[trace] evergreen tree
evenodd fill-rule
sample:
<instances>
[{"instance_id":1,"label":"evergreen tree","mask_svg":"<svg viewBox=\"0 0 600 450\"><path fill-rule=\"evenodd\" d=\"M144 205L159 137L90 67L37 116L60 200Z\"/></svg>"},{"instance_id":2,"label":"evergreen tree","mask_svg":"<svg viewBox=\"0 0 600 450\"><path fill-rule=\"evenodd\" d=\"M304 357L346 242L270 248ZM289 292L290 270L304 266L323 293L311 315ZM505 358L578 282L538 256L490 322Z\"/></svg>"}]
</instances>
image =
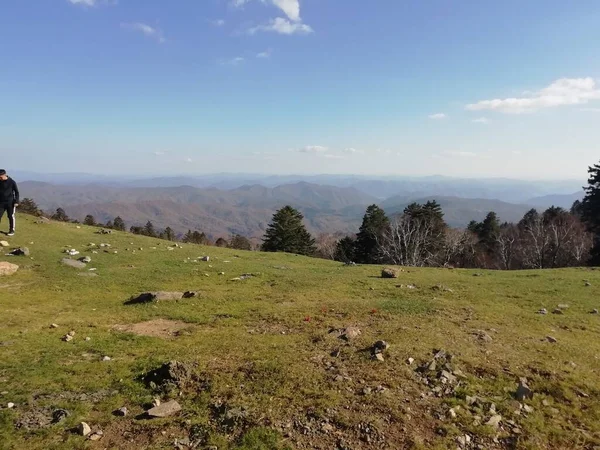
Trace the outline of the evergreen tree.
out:
<instances>
[{"instance_id":1,"label":"evergreen tree","mask_svg":"<svg viewBox=\"0 0 600 450\"><path fill-rule=\"evenodd\" d=\"M580 200L576 200L572 205L570 211L571 214L579 218L581 218L582 214L582 203Z\"/></svg>"},{"instance_id":2,"label":"evergreen tree","mask_svg":"<svg viewBox=\"0 0 600 450\"><path fill-rule=\"evenodd\" d=\"M379 262L380 258L378 246L383 235L389 227L389 221L383 209L374 204L368 207L364 216L355 244L355 256L356 262L366 264Z\"/></svg>"},{"instance_id":3,"label":"evergreen tree","mask_svg":"<svg viewBox=\"0 0 600 450\"><path fill-rule=\"evenodd\" d=\"M315 251L315 241L302 223L303 215L298 211L290 206L286 206L274 214L272 221L269 225L263 239L262 250L270 252L285 252L306 255L312 255Z\"/></svg>"},{"instance_id":4,"label":"evergreen tree","mask_svg":"<svg viewBox=\"0 0 600 450\"><path fill-rule=\"evenodd\" d=\"M486 217L482 223L479 229L479 235L480 241L485 247L489 253L493 253L496 246L496 239L500 232L500 223L496 213L492 211L488 213Z\"/></svg>"},{"instance_id":5,"label":"evergreen tree","mask_svg":"<svg viewBox=\"0 0 600 450\"><path fill-rule=\"evenodd\" d=\"M95 218L91 215L86 215L85 219L84 220L84 225L93 226L97 225L96 224Z\"/></svg>"},{"instance_id":6,"label":"evergreen tree","mask_svg":"<svg viewBox=\"0 0 600 450\"><path fill-rule=\"evenodd\" d=\"M21 200L18 208L20 213L27 214L40 217L43 213L33 199L29 198L25 198Z\"/></svg>"},{"instance_id":7,"label":"evergreen tree","mask_svg":"<svg viewBox=\"0 0 600 450\"><path fill-rule=\"evenodd\" d=\"M144 227L144 229L143 234L150 237L157 237L157 234L153 224L151 221L148 221Z\"/></svg>"},{"instance_id":8,"label":"evergreen tree","mask_svg":"<svg viewBox=\"0 0 600 450\"><path fill-rule=\"evenodd\" d=\"M228 247L229 244L226 239L225 239L221 237L220 238L219 237L215 243L215 244L217 247L224 248Z\"/></svg>"},{"instance_id":9,"label":"evergreen tree","mask_svg":"<svg viewBox=\"0 0 600 450\"><path fill-rule=\"evenodd\" d=\"M163 239L169 240L170 241L174 241L175 239L175 234L172 228L168 226L163 231Z\"/></svg>"},{"instance_id":10,"label":"evergreen tree","mask_svg":"<svg viewBox=\"0 0 600 450\"><path fill-rule=\"evenodd\" d=\"M120 216L118 216L114 219L113 228L116 230L120 231L124 231L126 230L126 226L124 221L123 220Z\"/></svg>"},{"instance_id":11,"label":"evergreen tree","mask_svg":"<svg viewBox=\"0 0 600 450\"><path fill-rule=\"evenodd\" d=\"M337 261L348 263L355 261L355 240L350 237L345 237L337 242L334 258Z\"/></svg>"},{"instance_id":12,"label":"evergreen tree","mask_svg":"<svg viewBox=\"0 0 600 450\"><path fill-rule=\"evenodd\" d=\"M70 220L63 208L58 208L51 218L53 220L63 222L69 222Z\"/></svg>"},{"instance_id":13,"label":"evergreen tree","mask_svg":"<svg viewBox=\"0 0 600 450\"><path fill-rule=\"evenodd\" d=\"M114 228L113 222L110 220L109 219L105 225L105 228L112 229Z\"/></svg>"},{"instance_id":14,"label":"evergreen tree","mask_svg":"<svg viewBox=\"0 0 600 450\"><path fill-rule=\"evenodd\" d=\"M203 245L208 245L209 243L208 239L205 234L198 231L194 231L188 230L188 231L184 236L182 241L185 243L189 243Z\"/></svg>"},{"instance_id":15,"label":"evergreen tree","mask_svg":"<svg viewBox=\"0 0 600 450\"><path fill-rule=\"evenodd\" d=\"M252 250L252 245L250 241L245 237L238 234L232 237L229 244L229 248L240 250L244 250L248 251Z\"/></svg>"},{"instance_id":16,"label":"evergreen tree","mask_svg":"<svg viewBox=\"0 0 600 450\"><path fill-rule=\"evenodd\" d=\"M594 246L591 253L591 259L590 263L593 265L600 265L600 163L588 168L589 177L588 182L588 186L585 188L586 194L581 205L582 218L589 231L594 234Z\"/></svg>"}]
</instances>

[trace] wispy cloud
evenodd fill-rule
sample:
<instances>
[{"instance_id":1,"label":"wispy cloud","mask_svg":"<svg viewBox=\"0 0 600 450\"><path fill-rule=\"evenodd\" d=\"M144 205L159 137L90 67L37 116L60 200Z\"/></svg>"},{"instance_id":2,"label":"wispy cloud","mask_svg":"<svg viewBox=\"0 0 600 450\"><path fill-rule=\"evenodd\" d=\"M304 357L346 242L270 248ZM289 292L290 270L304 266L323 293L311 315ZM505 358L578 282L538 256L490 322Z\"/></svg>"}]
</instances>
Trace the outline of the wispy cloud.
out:
<instances>
[{"instance_id":1,"label":"wispy cloud","mask_svg":"<svg viewBox=\"0 0 600 450\"><path fill-rule=\"evenodd\" d=\"M541 109L572 105L585 104L595 100L600 100L600 89L593 78L589 77L585 78L564 78L557 80L547 87L537 92L524 92L523 97L487 100L483 100L476 103L466 105L466 109L472 111L490 110L508 114L514 114L531 113Z\"/></svg>"},{"instance_id":2,"label":"wispy cloud","mask_svg":"<svg viewBox=\"0 0 600 450\"><path fill-rule=\"evenodd\" d=\"M167 154L169 152L165 151L155 151L154 154L156 156L163 156Z\"/></svg>"},{"instance_id":3,"label":"wispy cloud","mask_svg":"<svg viewBox=\"0 0 600 450\"><path fill-rule=\"evenodd\" d=\"M148 37L156 40L160 43L166 42L166 40L162 32L162 31L147 24L139 22L135 22L133 23L121 23L121 28L124 29L129 30L140 33Z\"/></svg>"},{"instance_id":4,"label":"wispy cloud","mask_svg":"<svg viewBox=\"0 0 600 450\"><path fill-rule=\"evenodd\" d=\"M211 24L215 26L220 27L224 26L226 22L222 19L216 19L218 20L213 20L212 19Z\"/></svg>"},{"instance_id":5,"label":"wispy cloud","mask_svg":"<svg viewBox=\"0 0 600 450\"><path fill-rule=\"evenodd\" d=\"M315 154L326 153L329 149L328 147L317 145L310 145L302 148L298 150L299 152L304 153L310 153Z\"/></svg>"},{"instance_id":6,"label":"wispy cloud","mask_svg":"<svg viewBox=\"0 0 600 450\"><path fill-rule=\"evenodd\" d=\"M600 113L600 108L581 108L580 110L584 112L595 112Z\"/></svg>"},{"instance_id":7,"label":"wispy cloud","mask_svg":"<svg viewBox=\"0 0 600 450\"><path fill-rule=\"evenodd\" d=\"M240 56L229 59L223 59L219 61L220 66L221 65L238 66L241 64L245 62L245 58Z\"/></svg>"},{"instance_id":8,"label":"wispy cloud","mask_svg":"<svg viewBox=\"0 0 600 450\"><path fill-rule=\"evenodd\" d=\"M266 59L270 58L272 54L272 49L268 49L268 50L256 54L256 56L257 58Z\"/></svg>"},{"instance_id":9,"label":"wispy cloud","mask_svg":"<svg viewBox=\"0 0 600 450\"><path fill-rule=\"evenodd\" d=\"M472 121L473 123L486 124L490 123L490 120L484 117L479 117L481 118L473 119Z\"/></svg>"},{"instance_id":10,"label":"wispy cloud","mask_svg":"<svg viewBox=\"0 0 600 450\"><path fill-rule=\"evenodd\" d=\"M343 153L350 154L362 154L365 152L362 150L350 147L349 148L345 148L343 151Z\"/></svg>"},{"instance_id":11,"label":"wispy cloud","mask_svg":"<svg viewBox=\"0 0 600 450\"><path fill-rule=\"evenodd\" d=\"M444 119L448 117L447 116L445 113L436 113L428 116L429 119L438 120Z\"/></svg>"},{"instance_id":12,"label":"wispy cloud","mask_svg":"<svg viewBox=\"0 0 600 450\"><path fill-rule=\"evenodd\" d=\"M314 31L309 25L297 22L291 22L290 20L279 17L274 19L271 19L269 23L248 29L248 34L253 35L261 31L266 32L273 32L284 35L305 34L313 33Z\"/></svg>"},{"instance_id":13,"label":"wispy cloud","mask_svg":"<svg viewBox=\"0 0 600 450\"><path fill-rule=\"evenodd\" d=\"M300 11L300 0L260 0L264 4L271 4L278 8L285 13L288 18L294 22L301 22ZM240 8L251 2L253 0L231 0L230 5L236 8Z\"/></svg>"},{"instance_id":14,"label":"wispy cloud","mask_svg":"<svg viewBox=\"0 0 600 450\"><path fill-rule=\"evenodd\" d=\"M118 4L118 0L67 0L70 4L82 6L87 7L94 7L100 5L116 5Z\"/></svg>"}]
</instances>

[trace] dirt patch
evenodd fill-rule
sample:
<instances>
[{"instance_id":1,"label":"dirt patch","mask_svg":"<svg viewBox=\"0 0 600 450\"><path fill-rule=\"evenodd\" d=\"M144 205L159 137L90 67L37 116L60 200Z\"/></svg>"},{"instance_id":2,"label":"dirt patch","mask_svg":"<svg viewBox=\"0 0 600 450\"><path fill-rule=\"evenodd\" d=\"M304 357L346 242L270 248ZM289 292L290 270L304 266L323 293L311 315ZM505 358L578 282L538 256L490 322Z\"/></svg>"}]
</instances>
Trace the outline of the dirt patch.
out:
<instances>
[{"instance_id":1,"label":"dirt patch","mask_svg":"<svg viewBox=\"0 0 600 450\"><path fill-rule=\"evenodd\" d=\"M177 321L162 319L157 319L149 321L134 324L122 325L117 325L112 328L117 331L132 333L137 335L144 336L157 337L166 339L176 337L181 335L184 329L190 328L190 324L181 321Z\"/></svg>"},{"instance_id":2,"label":"dirt patch","mask_svg":"<svg viewBox=\"0 0 600 450\"><path fill-rule=\"evenodd\" d=\"M198 369L198 364L194 362L171 361L164 364L160 367L142 376L141 379L148 387L156 391L168 392L175 389L181 391L188 389L198 392L210 390L210 382Z\"/></svg>"}]
</instances>

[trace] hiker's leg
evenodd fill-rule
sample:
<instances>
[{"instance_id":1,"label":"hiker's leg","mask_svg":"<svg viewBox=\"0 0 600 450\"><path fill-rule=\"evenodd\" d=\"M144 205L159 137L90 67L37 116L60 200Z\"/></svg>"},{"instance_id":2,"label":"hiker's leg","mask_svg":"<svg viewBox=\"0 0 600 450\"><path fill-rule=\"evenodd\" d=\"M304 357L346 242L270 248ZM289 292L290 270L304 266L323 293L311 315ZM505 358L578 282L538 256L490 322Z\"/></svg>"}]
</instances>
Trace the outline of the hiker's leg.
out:
<instances>
[{"instance_id":1,"label":"hiker's leg","mask_svg":"<svg viewBox=\"0 0 600 450\"><path fill-rule=\"evenodd\" d=\"M9 219L9 228L10 232L14 233L15 232L16 220L16 208L13 204L11 206L7 212Z\"/></svg>"}]
</instances>

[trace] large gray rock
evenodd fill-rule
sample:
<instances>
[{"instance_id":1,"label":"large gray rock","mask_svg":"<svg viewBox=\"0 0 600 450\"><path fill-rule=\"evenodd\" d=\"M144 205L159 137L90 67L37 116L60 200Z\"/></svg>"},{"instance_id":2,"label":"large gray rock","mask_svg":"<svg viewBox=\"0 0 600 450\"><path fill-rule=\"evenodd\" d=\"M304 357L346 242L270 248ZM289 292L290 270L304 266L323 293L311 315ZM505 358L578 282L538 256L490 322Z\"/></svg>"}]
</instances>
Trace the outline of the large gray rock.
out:
<instances>
[{"instance_id":1,"label":"large gray rock","mask_svg":"<svg viewBox=\"0 0 600 450\"><path fill-rule=\"evenodd\" d=\"M18 271L19 267L18 265L13 264L6 262L0 262L0 276L8 276L12 275Z\"/></svg>"},{"instance_id":2,"label":"large gray rock","mask_svg":"<svg viewBox=\"0 0 600 450\"><path fill-rule=\"evenodd\" d=\"M348 328L343 329L340 334L340 338L345 340L348 341L355 339L361 334L361 330L359 328L355 327L346 327Z\"/></svg>"},{"instance_id":3,"label":"large gray rock","mask_svg":"<svg viewBox=\"0 0 600 450\"><path fill-rule=\"evenodd\" d=\"M382 270L381 277L384 278L398 278L399 274L399 272L397 269L391 268L385 268Z\"/></svg>"},{"instance_id":4,"label":"large gray rock","mask_svg":"<svg viewBox=\"0 0 600 450\"><path fill-rule=\"evenodd\" d=\"M82 262L68 258L63 258L61 262L64 265L75 268L80 269L86 268L86 264Z\"/></svg>"},{"instance_id":5,"label":"large gray rock","mask_svg":"<svg viewBox=\"0 0 600 450\"><path fill-rule=\"evenodd\" d=\"M161 405L156 406L151 409L147 411L147 415L151 417L158 418L162 418L169 417L180 412L182 408L177 401L173 400L164 403L159 404Z\"/></svg>"},{"instance_id":6,"label":"large gray rock","mask_svg":"<svg viewBox=\"0 0 600 450\"><path fill-rule=\"evenodd\" d=\"M91 429L89 425L87 423L83 422L81 422L78 426L77 428L78 432L79 435L83 436L87 436L91 433Z\"/></svg>"}]
</instances>

